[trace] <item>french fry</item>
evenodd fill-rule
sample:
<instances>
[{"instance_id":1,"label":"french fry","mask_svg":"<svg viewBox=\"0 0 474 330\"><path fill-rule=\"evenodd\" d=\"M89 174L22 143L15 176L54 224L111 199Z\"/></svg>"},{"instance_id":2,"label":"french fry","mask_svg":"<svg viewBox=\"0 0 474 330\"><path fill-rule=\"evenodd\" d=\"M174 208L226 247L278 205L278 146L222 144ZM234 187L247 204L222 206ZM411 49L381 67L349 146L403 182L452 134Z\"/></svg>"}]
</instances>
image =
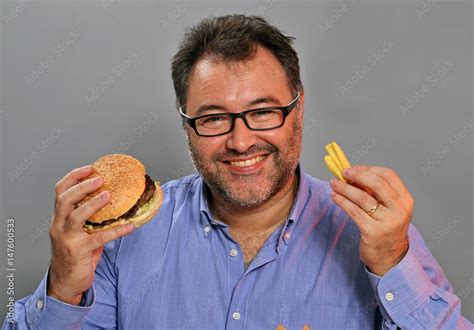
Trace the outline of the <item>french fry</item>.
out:
<instances>
[{"instance_id":1,"label":"french fry","mask_svg":"<svg viewBox=\"0 0 474 330\"><path fill-rule=\"evenodd\" d=\"M351 165L347 159L344 153L337 143L334 141L327 145L326 144L325 150L329 153L324 158L326 165L332 174L336 177L343 181L346 181L342 174L342 171L347 168L351 167Z\"/></svg>"},{"instance_id":2,"label":"french fry","mask_svg":"<svg viewBox=\"0 0 474 330\"><path fill-rule=\"evenodd\" d=\"M324 158L326 165L332 174L336 177L344 181L345 181L342 175L342 173L331 156L327 155Z\"/></svg>"},{"instance_id":3,"label":"french fry","mask_svg":"<svg viewBox=\"0 0 474 330\"><path fill-rule=\"evenodd\" d=\"M331 143L342 166L342 169L346 169L350 167L351 167L351 165L349 161L347 159L344 153L337 143L333 141L332 143Z\"/></svg>"},{"instance_id":4,"label":"french fry","mask_svg":"<svg viewBox=\"0 0 474 330\"><path fill-rule=\"evenodd\" d=\"M338 158L336 152L332 143L330 143L326 145L325 149L329 155L333 160L339 169L342 171L343 168L341 163Z\"/></svg>"}]
</instances>

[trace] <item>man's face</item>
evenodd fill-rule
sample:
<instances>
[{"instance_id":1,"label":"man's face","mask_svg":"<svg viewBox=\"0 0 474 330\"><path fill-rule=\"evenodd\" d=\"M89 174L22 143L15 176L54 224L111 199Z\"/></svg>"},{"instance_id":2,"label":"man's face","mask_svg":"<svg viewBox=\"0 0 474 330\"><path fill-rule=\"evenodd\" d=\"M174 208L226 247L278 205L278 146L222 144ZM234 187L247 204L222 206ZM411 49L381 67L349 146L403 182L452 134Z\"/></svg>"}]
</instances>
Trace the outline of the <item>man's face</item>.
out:
<instances>
[{"instance_id":1,"label":"man's face","mask_svg":"<svg viewBox=\"0 0 474 330\"><path fill-rule=\"evenodd\" d=\"M214 193L231 205L242 208L252 208L261 205L283 188L293 174L299 161L301 147L304 101L304 94L301 94L299 104L286 119L284 126L269 131L253 131L247 128L242 119L236 119L233 131L224 135L213 137L203 137L196 135L192 128L186 125L189 151L197 170ZM191 74L187 98L187 114L192 117L197 116L197 110L205 105L216 105L221 108L208 110L198 115L227 112L235 113L250 109L273 106L287 106L295 97L289 86L284 69L275 57L266 48L258 47L255 58L244 62L224 63L208 57L199 60L195 65Z\"/></svg>"}]
</instances>

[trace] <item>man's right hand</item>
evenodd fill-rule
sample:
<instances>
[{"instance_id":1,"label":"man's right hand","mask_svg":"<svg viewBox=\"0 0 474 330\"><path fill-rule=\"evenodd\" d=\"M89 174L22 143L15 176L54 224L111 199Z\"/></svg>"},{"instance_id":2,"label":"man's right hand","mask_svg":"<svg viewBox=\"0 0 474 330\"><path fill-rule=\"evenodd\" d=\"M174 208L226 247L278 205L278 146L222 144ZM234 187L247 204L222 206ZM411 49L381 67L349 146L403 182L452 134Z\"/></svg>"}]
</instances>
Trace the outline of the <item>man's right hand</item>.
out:
<instances>
[{"instance_id":1,"label":"man's right hand","mask_svg":"<svg viewBox=\"0 0 474 330\"><path fill-rule=\"evenodd\" d=\"M55 184L55 205L49 232L52 246L52 258L47 287L47 295L70 304L79 305L83 292L87 291L92 285L97 264L101 257L104 245L109 242L129 233L134 229L133 225L123 225L91 234L87 234L82 228L86 220L101 208L107 204L110 198L109 193L105 191L88 202L75 208L75 204L81 200L87 195L95 191L102 186L102 179L98 177L78 182L93 172L89 165L85 167L74 169Z\"/></svg>"}]
</instances>

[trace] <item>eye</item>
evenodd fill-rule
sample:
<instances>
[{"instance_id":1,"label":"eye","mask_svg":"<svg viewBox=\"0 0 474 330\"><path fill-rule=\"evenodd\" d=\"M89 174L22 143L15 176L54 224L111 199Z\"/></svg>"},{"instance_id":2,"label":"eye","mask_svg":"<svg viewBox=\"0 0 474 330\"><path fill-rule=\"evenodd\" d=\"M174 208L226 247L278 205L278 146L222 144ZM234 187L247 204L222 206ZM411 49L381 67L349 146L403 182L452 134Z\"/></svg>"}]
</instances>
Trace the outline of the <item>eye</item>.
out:
<instances>
[{"instance_id":1,"label":"eye","mask_svg":"<svg viewBox=\"0 0 474 330\"><path fill-rule=\"evenodd\" d=\"M274 109L260 109L249 114L252 121L264 121L274 119L274 118L279 116L279 111Z\"/></svg>"},{"instance_id":2,"label":"eye","mask_svg":"<svg viewBox=\"0 0 474 330\"><path fill-rule=\"evenodd\" d=\"M254 112L254 115L259 116L263 116L268 115L273 113L273 110L267 109L263 109L265 110L261 110Z\"/></svg>"},{"instance_id":3,"label":"eye","mask_svg":"<svg viewBox=\"0 0 474 330\"><path fill-rule=\"evenodd\" d=\"M229 117L224 115L215 115L211 116L207 116L198 120L197 124L203 126L210 128L214 127L218 127L228 122L229 121Z\"/></svg>"}]
</instances>

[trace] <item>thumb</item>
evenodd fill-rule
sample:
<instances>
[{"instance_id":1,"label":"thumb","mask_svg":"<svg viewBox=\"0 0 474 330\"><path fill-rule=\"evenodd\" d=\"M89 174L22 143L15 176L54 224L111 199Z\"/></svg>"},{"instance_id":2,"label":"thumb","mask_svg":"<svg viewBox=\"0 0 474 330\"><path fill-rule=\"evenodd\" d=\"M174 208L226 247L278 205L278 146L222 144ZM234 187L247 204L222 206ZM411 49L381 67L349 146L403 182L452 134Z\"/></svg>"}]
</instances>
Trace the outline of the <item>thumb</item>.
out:
<instances>
[{"instance_id":1,"label":"thumb","mask_svg":"<svg viewBox=\"0 0 474 330\"><path fill-rule=\"evenodd\" d=\"M101 257L103 251L103 247L98 247L100 248L95 249L92 254L93 269L95 273L95 271L96 267Z\"/></svg>"}]
</instances>

